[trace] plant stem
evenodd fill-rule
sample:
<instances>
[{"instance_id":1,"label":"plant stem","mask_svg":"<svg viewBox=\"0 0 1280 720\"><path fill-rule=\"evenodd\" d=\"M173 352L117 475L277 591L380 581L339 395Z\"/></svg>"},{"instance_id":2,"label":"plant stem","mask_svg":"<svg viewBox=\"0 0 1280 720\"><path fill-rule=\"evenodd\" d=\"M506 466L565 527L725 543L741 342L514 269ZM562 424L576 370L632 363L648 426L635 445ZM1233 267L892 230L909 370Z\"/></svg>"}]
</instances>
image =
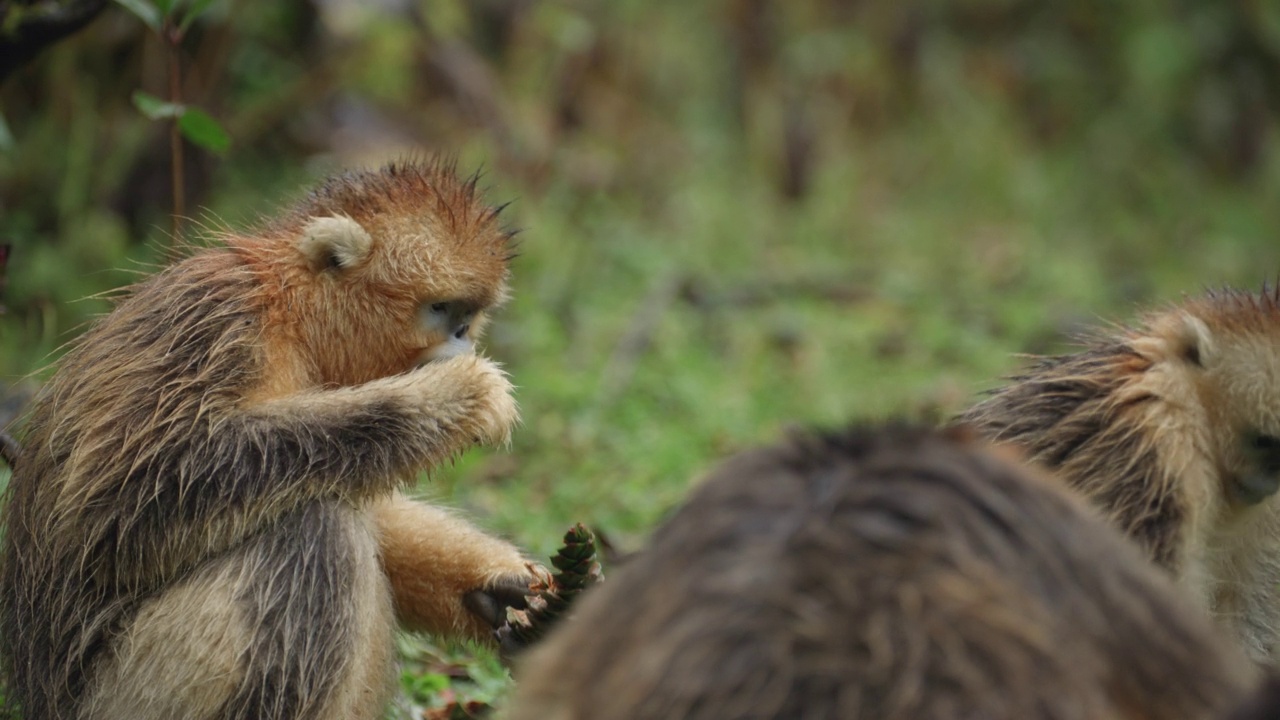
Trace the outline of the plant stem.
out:
<instances>
[{"instance_id":1,"label":"plant stem","mask_svg":"<svg viewBox=\"0 0 1280 720\"><path fill-rule=\"evenodd\" d=\"M185 215L183 145L179 127L179 118L174 118L171 122L170 136L171 152L172 195L173 195L172 233L174 241L181 239L182 219ZM181 105L181 75L179 46L181 41L181 36L176 28L168 27L164 35L168 51L170 102Z\"/></svg>"}]
</instances>

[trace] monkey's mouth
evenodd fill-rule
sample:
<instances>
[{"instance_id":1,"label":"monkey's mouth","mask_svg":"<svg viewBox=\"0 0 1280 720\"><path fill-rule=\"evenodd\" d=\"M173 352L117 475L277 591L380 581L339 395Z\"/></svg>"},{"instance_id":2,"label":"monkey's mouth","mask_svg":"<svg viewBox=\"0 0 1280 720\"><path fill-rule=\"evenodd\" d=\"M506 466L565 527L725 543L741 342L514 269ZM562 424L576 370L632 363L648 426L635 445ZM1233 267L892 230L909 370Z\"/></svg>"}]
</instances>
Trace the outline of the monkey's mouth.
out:
<instances>
[{"instance_id":1,"label":"monkey's mouth","mask_svg":"<svg viewBox=\"0 0 1280 720\"><path fill-rule=\"evenodd\" d=\"M419 366L432 362L440 361L455 357L475 354L475 347L473 341L468 338L460 338L452 337L444 342L419 352L418 361Z\"/></svg>"}]
</instances>

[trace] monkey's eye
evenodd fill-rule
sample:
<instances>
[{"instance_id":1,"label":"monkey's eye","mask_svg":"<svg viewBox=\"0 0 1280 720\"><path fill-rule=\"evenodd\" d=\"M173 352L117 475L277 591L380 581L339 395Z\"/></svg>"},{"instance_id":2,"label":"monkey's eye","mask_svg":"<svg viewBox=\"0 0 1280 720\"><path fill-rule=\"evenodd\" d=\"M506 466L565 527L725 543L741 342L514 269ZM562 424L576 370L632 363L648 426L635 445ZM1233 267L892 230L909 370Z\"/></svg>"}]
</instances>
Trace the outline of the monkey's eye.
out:
<instances>
[{"instance_id":1,"label":"monkey's eye","mask_svg":"<svg viewBox=\"0 0 1280 720\"><path fill-rule=\"evenodd\" d=\"M471 331L471 324L480 310L475 304L465 299L454 299L441 301L425 302L419 306L418 315L419 323L422 329L432 333L437 333L443 337L459 340L467 340Z\"/></svg>"},{"instance_id":2,"label":"monkey's eye","mask_svg":"<svg viewBox=\"0 0 1280 720\"><path fill-rule=\"evenodd\" d=\"M1269 450L1280 449L1280 438L1273 436L1259 434L1252 437L1250 442L1254 448L1265 450Z\"/></svg>"},{"instance_id":3,"label":"monkey's eye","mask_svg":"<svg viewBox=\"0 0 1280 720\"><path fill-rule=\"evenodd\" d=\"M1246 438L1248 444L1247 451L1251 461L1256 464L1258 469L1267 474L1280 474L1280 437L1262 434L1252 434Z\"/></svg>"}]
</instances>

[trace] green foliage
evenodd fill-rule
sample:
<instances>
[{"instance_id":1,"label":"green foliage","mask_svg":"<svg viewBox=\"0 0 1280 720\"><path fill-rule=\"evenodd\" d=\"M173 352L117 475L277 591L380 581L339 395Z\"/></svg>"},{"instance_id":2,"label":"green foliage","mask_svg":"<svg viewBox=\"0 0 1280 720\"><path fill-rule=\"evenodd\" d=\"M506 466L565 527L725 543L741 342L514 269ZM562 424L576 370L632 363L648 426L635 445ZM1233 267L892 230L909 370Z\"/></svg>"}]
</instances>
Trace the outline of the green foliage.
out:
<instances>
[{"instance_id":1,"label":"green foliage","mask_svg":"<svg viewBox=\"0 0 1280 720\"><path fill-rule=\"evenodd\" d=\"M0 115L0 152L7 152L13 149L14 145L14 139L7 123L2 115Z\"/></svg>"},{"instance_id":2,"label":"green foliage","mask_svg":"<svg viewBox=\"0 0 1280 720\"><path fill-rule=\"evenodd\" d=\"M179 36L185 34L195 20L211 6L215 0L191 0L187 2L182 0L114 0L144 23L149 29L158 34L162 33L164 26L168 24L175 28Z\"/></svg>"},{"instance_id":3,"label":"green foliage","mask_svg":"<svg viewBox=\"0 0 1280 720\"><path fill-rule=\"evenodd\" d=\"M164 17L167 13L167 2L163 3L150 0L114 0L140 20L155 33L160 34Z\"/></svg>"},{"instance_id":4,"label":"green foliage","mask_svg":"<svg viewBox=\"0 0 1280 720\"><path fill-rule=\"evenodd\" d=\"M203 148L218 154L223 154L228 150L231 141L229 136L216 121L207 113L197 108L186 107L178 120L178 126L184 137Z\"/></svg>"},{"instance_id":5,"label":"green foliage","mask_svg":"<svg viewBox=\"0 0 1280 720\"><path fill-rule=\"evenodd\" d=\"M510 681L508 673L492 653L482 650L474 652L460 647L440 647L421 637L400 636L399 645L402 660L401 687L403 694L390 717L423 717L426 711L441 711L455 704L462 705L473 703L488 706L497 702L505 693Z\"/></svg>"},{"instance_id":6,"label":"green foliage","mask_svg":"<svg viewBox=\"0 0 1280 720\"><path fill-rule=\"evenodd\" d=\"M167 102L138 89L132 96L134 104L144 116L152 120L174 120L183 137L208 151L218 154L225 153L230 144L230 137L212 116L203 110L174 101ZM163 37L174 46L180 44L187 31L198 16L210 7L213 0L194 0L190 2L167 0L116 0L140 19L155 33ZM173 55L169 62L177 62L177 56ZM183 12L176 13L180 6Z\"/></svg>"},{"instance_id":7,"label":"green foliage","mask_svg":"<svg viewBox=\"0 0 1280 720\"><path fill-rule=\"evenodd\" d=\"M134 104L143 115L152 120L173 119L182 117L185 111L184 105L168 102L152 95L139 90L134 92L132 97Z\"/></svg>"},{"instance_id":8,"label":"green foliage","mask_svg":"<svg viewBox=\"0 0 1280 720\"><path fill-rule=\"evenodd\" d=\"M230 146L230 137L215 120L204 111L178 103L167 102L142 91L134 91L133 102L142 114L152 120L176 120L183 136L200 147L218 154L224 154Z\"/></svg>"},{"instance_id":9,"label":"green foliage","mask_svg":"<svg viewBox=\"0 0 1280 720\"><path fill-rule=\"evenodd\" d=\"M191 0L191 2L178 4L185 4L185 9L177 25L177 30L180 35L185 33L197 19L211 7L216 0Z\"/></svg>"},{"instance_id":10,"label":"green foliage","mask_svg":"<svg viewBox=\"0 0 1280 720\"><path fill-rule=\"evenodd\" d=\"M424 705L431 703L445 690L451 688L451 679L447 674L432 672L408 672L401 675L402 688L411 702Z\"/></svg>"}]
</instances>

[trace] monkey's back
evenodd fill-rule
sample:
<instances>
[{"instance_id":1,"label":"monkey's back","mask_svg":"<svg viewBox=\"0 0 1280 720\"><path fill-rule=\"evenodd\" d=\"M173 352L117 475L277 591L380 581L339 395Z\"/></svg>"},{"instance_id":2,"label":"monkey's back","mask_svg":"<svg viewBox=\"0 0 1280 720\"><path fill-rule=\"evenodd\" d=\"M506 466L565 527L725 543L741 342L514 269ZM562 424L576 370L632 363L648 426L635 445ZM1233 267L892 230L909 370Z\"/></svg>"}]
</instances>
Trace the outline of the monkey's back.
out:
<instances>
[{"instance_id":1,"label":"monkey's back","mask_svg":"<svg viewBox=\"0 0 1280 720\"><path fill-rule=\"evenodd\" d=\"M652 545L584 599L579 611L518 667L518 692L510 699L511 719L608 717L617 720L732 718L962 718L1080 720L1106 718L1210 718L1229 707L1256 675L1249 663L1215 634L1209 622L1176 599L1170 582L1072 496L988 453L918 431L894 429L811 439L739 456L713 473L674 517L655 532Z\"/></svg>"},{"instance_id":2,"label":"monkey's back","mask_svg":"<svg viewBox=\"0 0 1280 720\"><path fill-rule=\"evenodd\" d=\"M149 595L203 560L207 529L182 522L189 506L176 500L193 484L211 480L179 462L193 444L206 440L221 405L231 404L254 377L258 320L252 304L255 282L230 250L207 250L145 280L73 345L33 404L26 418L22 457L12 475L3 512L5 531L0 566L0 627L10 699L19 702L28 717L70 717L94 660Z\"/></svg>"}]
</instances>

